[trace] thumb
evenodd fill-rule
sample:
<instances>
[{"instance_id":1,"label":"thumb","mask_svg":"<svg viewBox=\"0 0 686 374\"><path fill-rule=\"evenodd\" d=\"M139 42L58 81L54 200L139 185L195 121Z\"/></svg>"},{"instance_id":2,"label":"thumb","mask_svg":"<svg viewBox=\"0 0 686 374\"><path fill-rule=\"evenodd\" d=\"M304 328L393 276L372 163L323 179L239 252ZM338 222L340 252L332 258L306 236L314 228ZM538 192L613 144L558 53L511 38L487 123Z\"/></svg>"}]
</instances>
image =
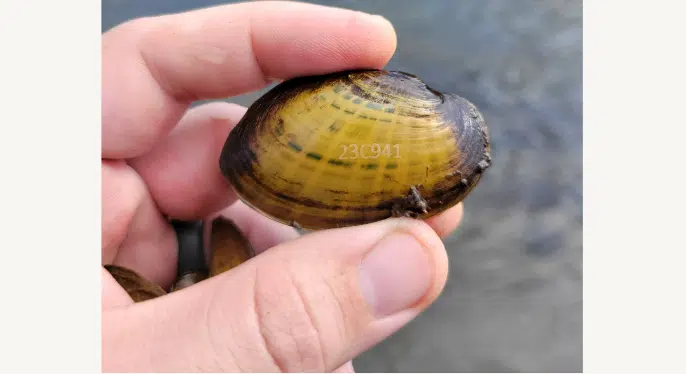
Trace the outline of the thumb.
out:
<instances>
[{"instance_id":1,"label":"thumb","mask_svg":"<svg viewBox=\"0 0 686 374\"><path fill-rule=\"evenodd\" d=\"M103 370L124 371L236 371L247 372L298 371L331 372L402 327L435 300L445 284L447 276L447 257L441 240L426 223L410 219L389 219L375 224L316 232L279 245L230 271L194 286L154 300L108 311L103 326Z\"/></svg>"}]
</instances>

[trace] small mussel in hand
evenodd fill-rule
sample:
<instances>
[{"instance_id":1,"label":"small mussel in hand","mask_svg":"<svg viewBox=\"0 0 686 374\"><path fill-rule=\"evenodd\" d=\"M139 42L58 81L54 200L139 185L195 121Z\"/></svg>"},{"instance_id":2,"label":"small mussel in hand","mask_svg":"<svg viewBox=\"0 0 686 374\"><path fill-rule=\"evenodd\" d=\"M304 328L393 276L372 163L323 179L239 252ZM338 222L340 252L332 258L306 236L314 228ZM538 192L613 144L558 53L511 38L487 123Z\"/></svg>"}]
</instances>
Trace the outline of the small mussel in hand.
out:
<instances>
[{"instance_id":1,"label":"small mussel in hand","mask_svg":"<svg viewBox=\"0 0 686 374\"><path fill-rule=\"evenodd\" d=\"M491 163L489 135L482 115L472 103L454 94L438 92L413 75L401 72L374 70L357 70L318 76L299 77L280 83L255 102L228 137L219 160L221 171L245 203L268 217L293 226L314 230L363 224L391 217L403 216L424 219L439 213L461 202L477 184Z\"/></svg>"}]
</instances>

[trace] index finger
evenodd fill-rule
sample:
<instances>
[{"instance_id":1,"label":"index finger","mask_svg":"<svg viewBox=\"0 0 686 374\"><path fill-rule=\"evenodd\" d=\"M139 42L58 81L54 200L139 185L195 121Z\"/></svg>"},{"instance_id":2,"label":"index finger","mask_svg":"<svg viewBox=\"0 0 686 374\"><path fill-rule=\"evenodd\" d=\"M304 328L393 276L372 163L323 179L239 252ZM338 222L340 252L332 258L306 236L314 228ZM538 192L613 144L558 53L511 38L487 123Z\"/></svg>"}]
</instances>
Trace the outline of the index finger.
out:
<instances>
[{"instance_id":1,"label":"index finger","mask_svg":"<svg viewBox=\"0 0 686 374\"><path fill-rule=\"evenodd\" d=\"M103 101L102 116L102 158L129 158L139 156L152 147L158 139L169 132L193 100L222 98L255 90L267 85L270 81L356 68L380 68L388 62L396 48L396 35L390 23L384 18L354 11L301 3L262 1L214 7L178 14L135 20L104 33L102 44Z\"/></svg>"}]
</instances>

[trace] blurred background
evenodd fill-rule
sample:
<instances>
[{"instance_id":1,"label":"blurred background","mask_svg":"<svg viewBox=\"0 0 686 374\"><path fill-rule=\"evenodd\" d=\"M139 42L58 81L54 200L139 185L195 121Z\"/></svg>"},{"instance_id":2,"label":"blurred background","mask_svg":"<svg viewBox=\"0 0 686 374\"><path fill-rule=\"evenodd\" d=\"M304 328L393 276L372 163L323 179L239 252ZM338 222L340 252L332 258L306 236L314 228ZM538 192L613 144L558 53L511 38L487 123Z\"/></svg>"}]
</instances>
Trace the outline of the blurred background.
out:
<instances>
[{"instance_id":1,"label":"blurred background","mask_svg":"<svg viewBox=\"0 0 686 374\"><path fill-rule=\"evenodd\" d=\"M433 306L411 324L354 361L357 372L582 372L582 1L551 0L375 1L307 1L384 15L394 24L398 37L397 53L386 68L414 73L438 90L454 92L471 100L482 110L492 135L493 163L478 187L465 201L466 217L459 231L445 240L451 260L450 277L444 293ZM128 19L234 2L205 0L102 0L102 32ZM247 106L265 90L229 99Z\"/></svg>"}]
</instances>

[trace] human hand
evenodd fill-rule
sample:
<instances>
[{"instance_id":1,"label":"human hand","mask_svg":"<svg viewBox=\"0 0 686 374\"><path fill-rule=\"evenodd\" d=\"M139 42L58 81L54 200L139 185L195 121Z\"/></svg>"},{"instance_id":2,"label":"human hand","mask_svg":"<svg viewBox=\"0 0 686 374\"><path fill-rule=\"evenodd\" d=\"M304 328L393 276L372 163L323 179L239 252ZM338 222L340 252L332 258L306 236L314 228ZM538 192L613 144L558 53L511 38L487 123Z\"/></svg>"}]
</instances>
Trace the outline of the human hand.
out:
<instances>
[{"instance_id":1,"label":"human hand","mask_svg":"<svg viewBox=\"0 0 686 374\"><path fill-rule=\"evenodd\" d=\"M351 11L297 3L256 2L211 8L180 14L137 20L119 26L103 34L102 199L102 263L127 267L165 288L172 284L176 269L176 237L165 216L188 220L205 218L219 212L234 221L261 254L238 267L186 289L137 305L103 268L103 370L108 371L319 371L352 371L350 360L408 323L437 298L447 279L447 256L440 238L454 230L462 217L462 204L428 220L393 219L362 226L322 231L299 237L295 230L260 215L240 202L220 174L217 161L225 138L245 112L245 108L229 103L210 103L188 110L191 101L227 97L261 88L273 80L357 68L382 68L395 51L396 37L391 25L383 18Z\"/></svg>"}]
</instances>

